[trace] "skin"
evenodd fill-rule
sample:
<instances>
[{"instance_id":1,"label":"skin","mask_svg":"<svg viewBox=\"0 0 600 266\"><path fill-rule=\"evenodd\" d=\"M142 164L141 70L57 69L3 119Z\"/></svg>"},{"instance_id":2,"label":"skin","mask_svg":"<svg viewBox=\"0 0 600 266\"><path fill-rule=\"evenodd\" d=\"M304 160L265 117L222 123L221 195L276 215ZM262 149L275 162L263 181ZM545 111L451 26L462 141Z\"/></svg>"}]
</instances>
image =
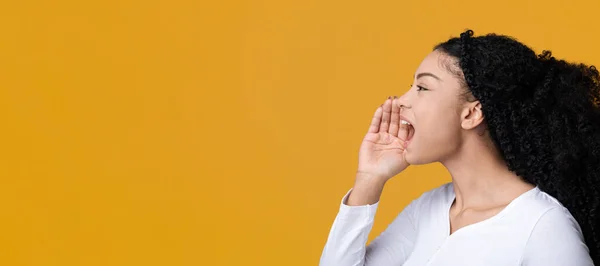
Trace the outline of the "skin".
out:
<instances>
[{"instance_id":1,"label":"skin","mask_svg":"<svg viewBox=\"0 0 600 266\"><path fill-rule=\"evenodd\" d=\"M346 203L352 206L371 204L378 202L386 182L412 164L416 165L439 162L446 167L452 177L456 198L449 211L451 234L463 227L488 219L498 213L515 198L534 187L530 184L523 181L508 169L486 130L486 125L480 102L475 100L469 101L462 95L465 90L462 77L452 73L461 73L455 66L455 59L439 51L434 51L425 57L417 69L411 89L400 97L389 97L383 105L376 110L359 152L359 165L353 189ZM400 124L401 116L412 123L414 134L408 141L409 127ZM453 72L449 71L448 67L454 67Z\"/></svg>"}]
</instances>

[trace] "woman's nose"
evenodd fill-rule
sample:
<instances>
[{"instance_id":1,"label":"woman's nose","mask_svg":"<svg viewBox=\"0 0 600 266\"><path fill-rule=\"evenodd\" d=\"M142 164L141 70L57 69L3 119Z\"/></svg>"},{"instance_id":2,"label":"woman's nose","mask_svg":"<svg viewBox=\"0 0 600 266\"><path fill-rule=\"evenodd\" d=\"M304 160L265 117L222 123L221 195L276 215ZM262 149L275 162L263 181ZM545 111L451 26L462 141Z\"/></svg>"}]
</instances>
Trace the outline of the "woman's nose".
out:
<instances>
[{"instance_id":1,"label":"woman's nose","mask_svg":"<svg viewBox=\"0 0 600 266\"><path fill-rule=\"evenodd\" d=\"M406 92L397 99L397 103L401 110L401 112L403 108L410 108L409 100L409 92Z\"/></svg>"}]
</instances>

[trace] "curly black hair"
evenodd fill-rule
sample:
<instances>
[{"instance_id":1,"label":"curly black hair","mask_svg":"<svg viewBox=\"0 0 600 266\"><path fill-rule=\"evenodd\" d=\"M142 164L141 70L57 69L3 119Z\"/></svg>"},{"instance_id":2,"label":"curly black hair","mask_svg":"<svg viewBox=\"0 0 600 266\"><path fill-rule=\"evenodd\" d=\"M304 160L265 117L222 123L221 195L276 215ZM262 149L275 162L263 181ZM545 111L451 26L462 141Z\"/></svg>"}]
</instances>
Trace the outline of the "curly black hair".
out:
<instances>
[{"instance_id":1,"label":"curly black hair","mask_svg":"<svg viewBox=\"0 0 600 266\"><path fill-rule=\"evenodd\" d=\"M538 55L530 48L512 37L493 33L475 37L472 30L467 30L460 35L438 45L433 48L457 59L455 65L447 65L461 80L465 88L465 99L480 102L490 136L505 160L509 169L526 181L537 186L542 190L559 200L571 213L580 225L591 256L595 264L600 264L600 217L597 213L600 209L600 95L599 72L595 67L580 63L573 63L554 58L549 50Z\"/></svg>"}]
</instances>

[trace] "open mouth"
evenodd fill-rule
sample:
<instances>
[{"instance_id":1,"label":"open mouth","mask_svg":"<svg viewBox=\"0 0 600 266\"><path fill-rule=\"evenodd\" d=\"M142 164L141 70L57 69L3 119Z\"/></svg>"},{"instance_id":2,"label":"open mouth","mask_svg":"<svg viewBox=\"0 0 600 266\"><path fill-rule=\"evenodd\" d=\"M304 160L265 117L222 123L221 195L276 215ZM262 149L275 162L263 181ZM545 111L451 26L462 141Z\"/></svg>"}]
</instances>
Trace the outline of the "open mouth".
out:
<instances>
[{"instance_id":1,"label":"open mouth","mask_svg":"<svg viewBox=\"0 0 600 266\"><path fill-rule=\"evenodd\" d=\"M409 124L408 127L408 132L407 141L409 141L413 138L415 131L414 127L413 126Z\"/></svg>"},{"instance_id":2,"label":"open mouth","mask_svg":"<svg viewBox=\"0 0 600 266\"><path fill-rule=\"evenodd\" d=\"M404 120L401 120L401 122L402 124L407 126L408 131L408 135L406 139L407 142L411 140L413 138L415 131L415 130L412 124Z\"/></svg>"}]
</instances>

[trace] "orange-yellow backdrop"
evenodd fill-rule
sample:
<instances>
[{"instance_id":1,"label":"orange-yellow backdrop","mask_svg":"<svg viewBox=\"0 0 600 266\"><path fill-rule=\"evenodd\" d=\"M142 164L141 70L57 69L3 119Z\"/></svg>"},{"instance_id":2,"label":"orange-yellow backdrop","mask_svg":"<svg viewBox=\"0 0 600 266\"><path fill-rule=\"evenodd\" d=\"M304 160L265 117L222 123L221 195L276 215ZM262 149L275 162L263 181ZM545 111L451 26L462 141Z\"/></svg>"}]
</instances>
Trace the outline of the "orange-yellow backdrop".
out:
<instances>
[{"instance_id":1,"label":"orange-yellow backdrop","mask_svg":"<svg viewBox=\"0 0 600 266\"><path fill-rule=\"evenodd\" d=\"M142 1L136 0L84 1L7 1L0 2L0 108L2 149L0 160L0 265L316 265L341 198L353 183L358 148L374 110L389 95L400 95L409 87L414 70L433 45L469 27L477 33L498 32L515 36L538 50L551 48L557 56L588 63L600 63L597 11L600 7L599 1L406 1ZM388 184L370 238L376 237L408 202L423 192L451 179L440 164L412 167Z\"/></svg>"}]
</instances>

